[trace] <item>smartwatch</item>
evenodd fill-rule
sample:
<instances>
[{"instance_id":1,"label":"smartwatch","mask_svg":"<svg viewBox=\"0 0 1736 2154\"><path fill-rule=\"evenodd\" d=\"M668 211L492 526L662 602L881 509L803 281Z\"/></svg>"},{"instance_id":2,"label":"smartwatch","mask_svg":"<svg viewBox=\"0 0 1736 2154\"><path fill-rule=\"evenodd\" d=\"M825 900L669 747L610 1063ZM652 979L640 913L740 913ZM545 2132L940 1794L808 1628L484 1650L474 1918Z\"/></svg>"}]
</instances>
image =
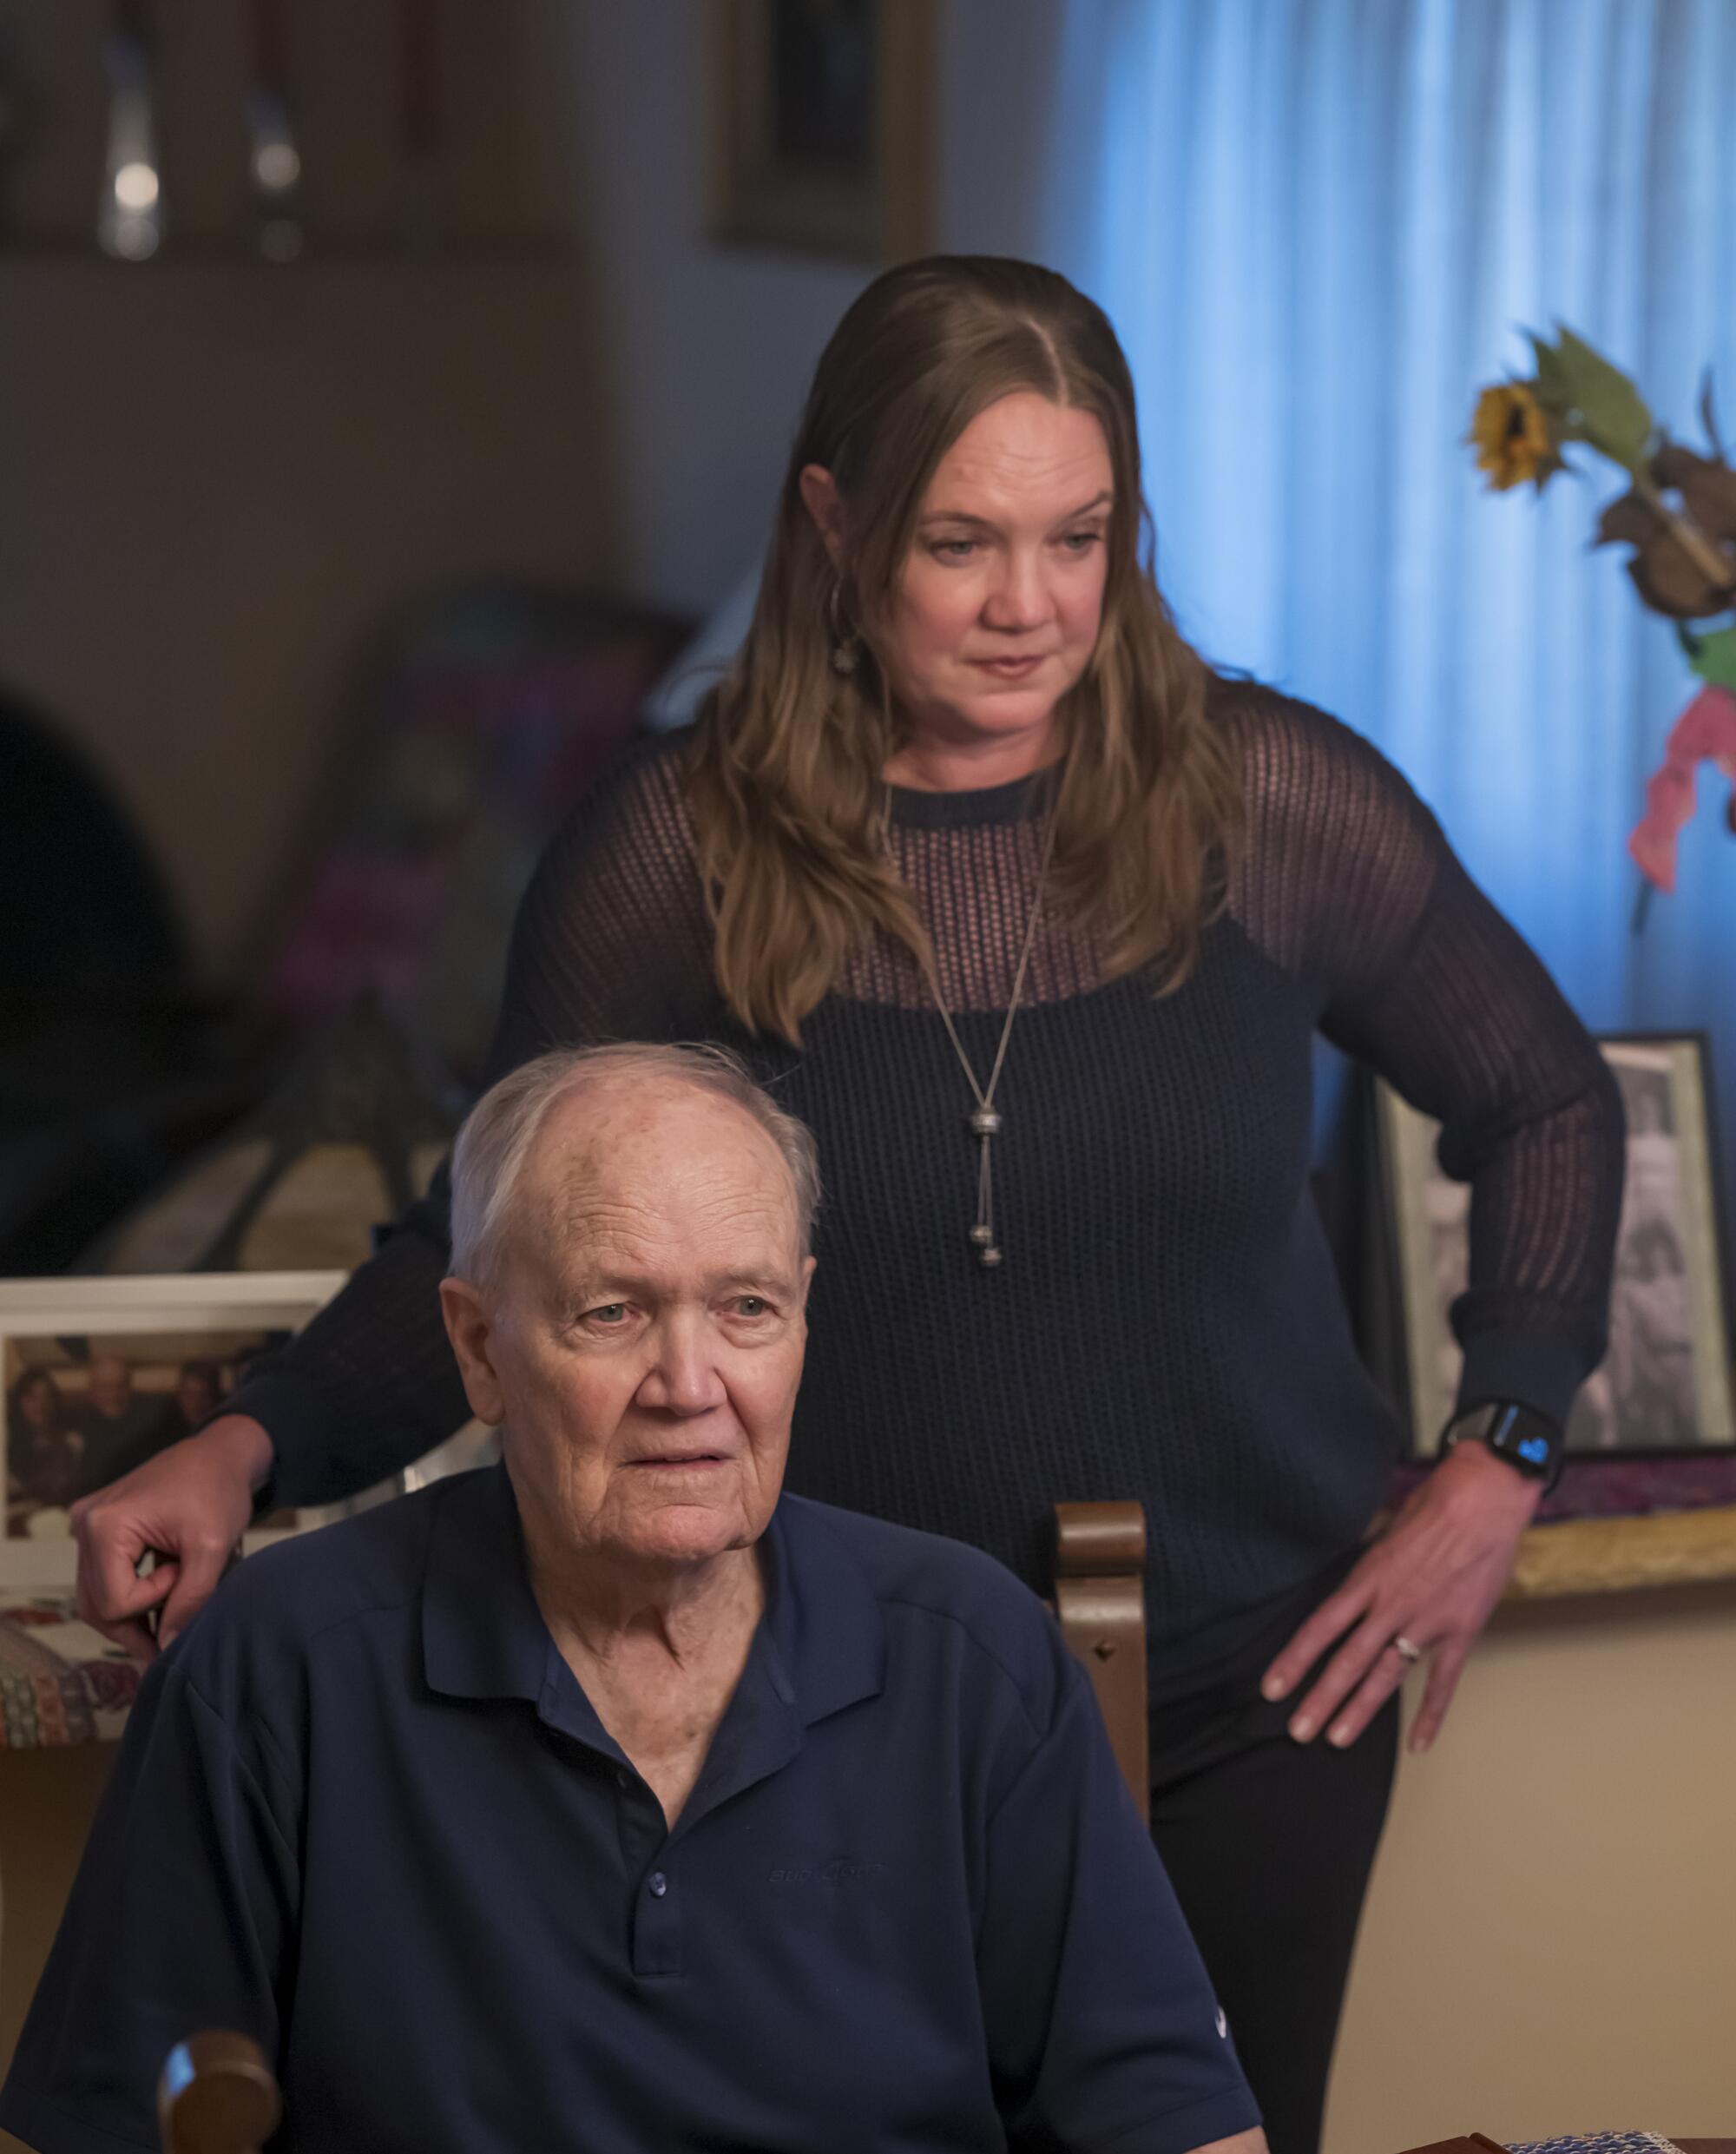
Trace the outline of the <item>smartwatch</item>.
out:
<instances>
[{"instance_id":1,"label":"smartwatch","mask_svg":"<svg viewBox=\"0 0 1736 2154\"><path fill-rule=\"evenodd\" d=\"M1558 1482L1563 1462L1562 1433L1553 1420L1524 1405L1502 1401L1479 1404L1457 1415L1443 1433L1441 1445L1443 1456L1462 1440L1477 1441L1526 1478L1543 1481L1546 1493Z\"/></svg>"}]
</instances>

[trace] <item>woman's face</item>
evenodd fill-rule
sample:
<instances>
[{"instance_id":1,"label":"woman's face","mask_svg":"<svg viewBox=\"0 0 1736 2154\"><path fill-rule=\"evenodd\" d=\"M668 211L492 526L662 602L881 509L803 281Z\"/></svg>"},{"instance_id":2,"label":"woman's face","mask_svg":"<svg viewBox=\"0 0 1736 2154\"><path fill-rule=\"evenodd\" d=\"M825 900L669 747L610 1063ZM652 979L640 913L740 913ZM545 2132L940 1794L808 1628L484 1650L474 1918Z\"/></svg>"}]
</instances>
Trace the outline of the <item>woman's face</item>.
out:
<instances>
[{"instance_id":1,"label":"woman's face","mask_svg":"<svg viewBox=\"0 0 1736 2154\"><path fill-rule=\"evenodd\" d=\"M59 1420L59 1394L53 1380L45 1374L36 1378L24 1386L18 1395L18 1405L22 1419L34 1430L51 1430L56 1426Z\"/></svg>"},{"instance_id":2,"label":"woman's face","mask_svg":"<svg viewBox=\"0 0 1736 2154\"><path fill-rule=\"evenodd\" d=\"M1114 478L1108 449L1099 421L1088 412L1057 405L1036 392L1018 392L991 404L968 425L941 461L923 498L915 540L896 590L883 653L893 690L918 741L968 748L993 740L1009 748L1023 737L1042 761L1055 706L1082 676L1095 648L1102 611Z\"/></svg>"},{"instance_id":3,"label":"woman's face","mask_svg":"<svg viewBox=\"0 0 1736 2154\"><path fill-rule=\"evenodd\" d=\"M1096 418L1023 390L1003 397L976 416L943 458L923 497L914 543L901 569L880 639L880 655L911 736L893 774L914 783L946 783L949 762L964 784L1015 778L1049 760L1054 709L1088 668L1101 620L1114 480L1108 444ZM812 464L802 471L802 494L836 564L848 550L848 510L825 467Z\"/></svg>"}]
</instances>

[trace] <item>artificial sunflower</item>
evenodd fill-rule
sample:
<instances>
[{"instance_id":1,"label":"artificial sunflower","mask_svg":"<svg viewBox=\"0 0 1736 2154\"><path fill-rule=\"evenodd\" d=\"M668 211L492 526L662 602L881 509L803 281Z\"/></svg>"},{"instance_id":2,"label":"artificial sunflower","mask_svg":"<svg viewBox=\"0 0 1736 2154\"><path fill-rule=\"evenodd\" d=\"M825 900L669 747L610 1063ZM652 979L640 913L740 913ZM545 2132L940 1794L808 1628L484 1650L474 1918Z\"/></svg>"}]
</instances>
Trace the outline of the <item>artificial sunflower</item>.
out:
<instances>
[{"instance_id":1,"label":"artificial sunflower","mask_svg":"<svg viewBox=\"0 0 1736 2154\"><path fill-rule=\"evenodd\" d=\"M1477 449L1477 467L1488 473L1490 490L1505 491L1530 479L1539 489L1562 464L1547 417L1529 383L1510 381L1486 387L1479 396L1467 441Z\"/></svg>"},{"instance_id":2,"label":"artificial sunflower","mask_svg":"<svg viewBox=\"0 0 1736 2154\"><path fill-rule=\"evenodd\" d=\"M1536 364L1535 378L1493 385L1481 392L1467 439L1492 490L1505 491L1531 478L1539 489L1562 463L1565 445L1583 445L1625 472L1629 490L1602 511L1597 543L1622 542L1635 549L1628 567L1642 603L1673 621L1683 650L1703 686L1670 734L1663 765L1647 784L1647 814L1630 839L1630 852L1646 878L1634 925L1641 923L1651 889L1674 887L1677 834L1693 812L1696 768L1708 761L1733 784L1725 818L1736 834L1736 475L1718 431L1708 376L1700 406L1711 451L1703 455L1670 439L1630 378L1573 332L1558 323L1553 341L1529 332Z\"/></svg>"}]
</instances>

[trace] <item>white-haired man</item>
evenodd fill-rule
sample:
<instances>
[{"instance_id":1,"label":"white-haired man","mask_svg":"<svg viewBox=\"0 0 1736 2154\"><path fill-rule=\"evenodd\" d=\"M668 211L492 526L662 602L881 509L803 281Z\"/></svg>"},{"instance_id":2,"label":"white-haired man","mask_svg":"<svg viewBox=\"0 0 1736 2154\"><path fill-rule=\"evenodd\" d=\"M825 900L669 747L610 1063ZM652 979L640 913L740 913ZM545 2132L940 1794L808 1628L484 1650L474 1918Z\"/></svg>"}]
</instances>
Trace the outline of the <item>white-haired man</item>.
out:
<instances>
[{"instance_id":1,"label":"white-haired man","mask_svg":"<svg viewBox=\"0 0 1736 2154\"><path fill-rule=\"evenodd\" d=\"M811 1140L725 1057L700 1050L621 1048L546 1057L504 1078L477 1106L457 1142L446 1322L475 1412L503 1429L503 1466L450 1480L247 1563L152 1672L3 2097L0 2122L44 2154L150 2144L155 2070L172 2045L204 2025L241 2027L276 2059L286 2101L283 2147L540 2150L1073 2148L1156 2154L1263 2144L1222 2020L1141 1823L1121 1785L1088 1686L1036 1601L974 1551L779 1495L803 1351L816 1178Z\"/></svg>"}]
</instances>

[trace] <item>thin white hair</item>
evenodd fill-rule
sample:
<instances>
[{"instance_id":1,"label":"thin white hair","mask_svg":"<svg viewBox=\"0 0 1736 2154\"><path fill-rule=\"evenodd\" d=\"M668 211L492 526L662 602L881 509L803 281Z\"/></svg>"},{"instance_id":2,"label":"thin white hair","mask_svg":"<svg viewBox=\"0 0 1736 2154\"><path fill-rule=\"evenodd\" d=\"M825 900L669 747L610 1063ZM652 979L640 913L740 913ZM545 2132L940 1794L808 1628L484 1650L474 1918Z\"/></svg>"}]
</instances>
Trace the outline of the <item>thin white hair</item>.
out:
<instances>
[{"instance_id":1,"label":"thin white hair","mask_svg":"<svg viewBox=\"0 0 1736 2154\"><path fill-rule=\"evenodd\" d=\"M455 1140L450 1163L450 1275L476 1285L486 1284L499 1259L500 1243L526 1159L549 1112L560 1101L595 1081L616 1077L641 1081L667 1079L729 1101L744 1110L771 1138L790 1174L800 1251L808 1253L820 1191L816 1140L804 1123L776 1105L734 1052L713 1044L630 1043L549 1051L519 1066L490 1087L471 1109Z\"/></svg>"}]
</instances>

